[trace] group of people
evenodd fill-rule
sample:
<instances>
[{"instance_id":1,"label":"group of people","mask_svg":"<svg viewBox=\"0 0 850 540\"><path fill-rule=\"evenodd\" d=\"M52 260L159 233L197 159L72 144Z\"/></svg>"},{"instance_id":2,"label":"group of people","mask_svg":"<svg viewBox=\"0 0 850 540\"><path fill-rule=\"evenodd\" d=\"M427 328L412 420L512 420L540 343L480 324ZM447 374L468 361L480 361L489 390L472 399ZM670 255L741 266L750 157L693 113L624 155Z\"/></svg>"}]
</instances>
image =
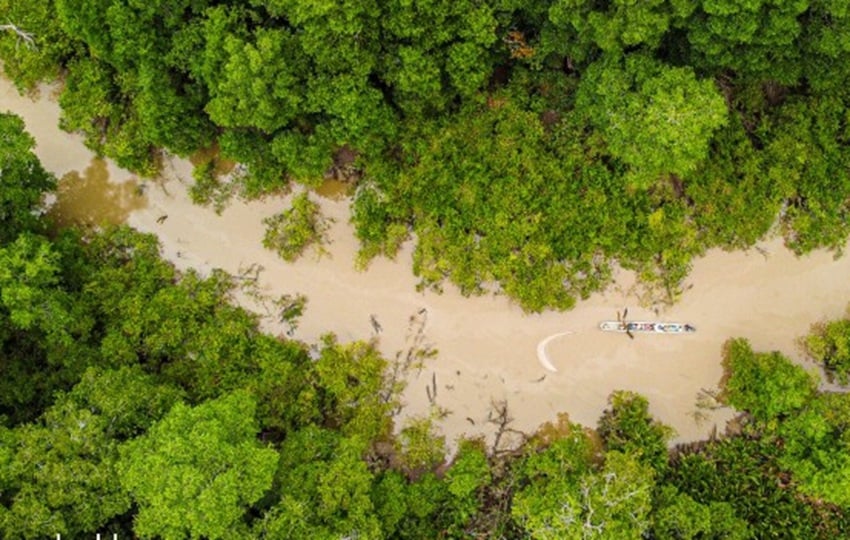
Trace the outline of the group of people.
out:
<instances>
[{"instance_id":1,"label":"group of people","mask_svg":"<svg viewBox=\"0 0 850 540\"><path fill-rule=\"evenodd\" d=\"M630 322L628 323L624 323L625 330L631 332L635 331L650 332L659 331L663 332L667 331L672 332L678 331L693 332L697 329L690 324L668 323L642 322Z\"/></svg>"}]
</instances>

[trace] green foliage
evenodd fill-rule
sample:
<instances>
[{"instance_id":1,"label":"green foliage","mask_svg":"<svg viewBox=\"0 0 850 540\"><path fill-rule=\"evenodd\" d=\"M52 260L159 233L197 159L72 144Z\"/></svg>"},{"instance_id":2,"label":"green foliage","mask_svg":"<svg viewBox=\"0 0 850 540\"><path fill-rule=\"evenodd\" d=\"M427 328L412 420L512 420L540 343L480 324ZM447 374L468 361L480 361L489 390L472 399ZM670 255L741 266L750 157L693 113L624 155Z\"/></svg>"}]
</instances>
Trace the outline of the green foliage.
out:
<instances>
[{"instance_id":1,"label":"green foliage","mask_svg":"<svg viewBox=\"0 0 850 540\"><path fill-rule=\"evenodd\" d=\"M723 361L725 376L722 390L724 399L735 408L749 413L759 422L767 424L792 414L801 409L814 395L817 385L817 378L789 360L777 352L765 353L755 353L745 339L733 339L724 344Z\"/></svg>"},{"instance_id":2,"label":"green foliage","mask_svg":"<svg viewBox=\"0 0 850 540\"><path fill-rule=\"evenodd\" d=\"M526 532L533 534L537 531L542 531L549 527L558 527L551 530L553 537L567 534L568 529L577 522L580 491L577 480L592 474L595 452L593 443L587 434L578 425L566 423L553 439L540 441L547 446L538 452L531 453L519 467L518 473L528 481L526 487L515 494L511 511L514 518Z\"/></svg>"},{"instance_id":3,"label":"green foliage","mask_svg":"<svg viewBox=\"0 0 850 540\"><path fill-rule=\"evenodd\" d=\"M778 447L774 442L743 437L736 437L706 444L699 452L681 454L667 476L667 482L700 504L712 506L718 503L727 503L734 511L734 517L725 509L719 508L716 515L718 531L725 531L720 538L737 530L744 538L820 538L825 540L846 535L849 524L843 510L810 503L782 482L784 476L777 462Z\"/></svg>"},{"instance_id":4,"label":"green foliage","mask_svg":"<svg viewBox=\"0 0 850 540\"><path fill-rule=\"evenodd\" d=\"M334 336L327 335L323 337L318 359L315 364L315 373L322 391L320 408L325 418L325 423L339 430L342 435L359 437L363 441L377 440L388 435L392 427L389 413L395 405L394 396L387 393L385 378L386 361L372 344L361 342L338 344Z\"/></svg>"},{"instance_id":5,"label":"green foliage","mask_svg":"<svg viewBox=\"0 0 850 540\"><path fill-rule=\"evenodd\" d=\"M293 197L290 208L263 221L267 228L263 240L263 246L274 251L282 258L288 262L292 262L302 255L307 248L313 244L322 253L322 244L327 242L327 232L330 226L330 220L322 216L319 205L309 198L308 193L304 192Z\"/></svg>"},{"instance_id":6,"label":"green foliage","mask_svg":"<svg viewBox=\"0 0 850 540\"><path fill-rule=\"evenodd\" d=\"M512 297L526 310L563 309L608 283L612 259L638 272L643 282L673 302L693 257L712 247L752 246L778 218L789 246L801 253L823 246L839 250L848 235L846 113L850 58L846 2L753 0L748 2L663 0L598 2L566 0L549 3L447 1L302 3L292 0L254 1L237 5L196 0L156 0L152 2L57 0L8 7L12 22L35 32L37 48L12 47L21 40L12 30L0 34L0 55L25 85L57 68L67 73L62 98L64 128L82 132L91 148L145 174L155 173L165 149L184 156L216 139L223 157L240 163L231 177L222 181L199 169L193 197L220 207L230 196L256 197L282 189L293 179L312 186L332 168L342 148L356 153L361 177L352 211L361 247L359 266L378 254L391 255L415 232L415 268L425 287L452 280L466 294L496 291ZM267 243L293 257L304 239L288 230L295 244L270 232ZM270 226L285 227L287 221L279 216ZM310 238L310 226L295 228Z\"/></svg>"},{"instance_id":7,"label":"green foliage","mask_svg":"<svg viewBox=\"0 0 850 540\"><path fill-rule=\"evenodd\" d=\"M192 174L194 182L189 190L189 195L193 203L200 205L212 205L217 214L221 214L225 207L227 202L233 195L234 191L237 187L236 182L224 182L215 171L215 164L212 159L194 167Z\"/></svg>"},{"instance_id":8,"label":"green foliage","mask_svg":"<svg viewBox=\"0 0 850 540\"><path fill-rule=\"evenodd\" d=\"M36 229L39 223L36 213L39 209L44 194L55 188L55 178L45 170L33 152L35 141L24 129L24 123L19 117L6 113L0 113L0 245L13 240L20 232Z\"/></svg>"},{"instance_id":9,"label":"green foliage","mask_svg":"<svg viewBox=\"0 0 850 540\"><path fill-rule=\"evenodd\" d=\"M68 399L81 408L85 408L109 422L104 428L106 435L119 441L130 439L144 432L152 423L161 418L182 398L183 393L175 387L158 382L156 378L143 372L138 365L110 370L89 368L74 387L67 395Z\"/></svg>"},{"instance_id":10,"label":"green foliage","mask_svg":"<svg viewBox=\"0 0 850 540\"><path fill-rule=\"evenodd\" d=\"M495 13L491 3L477 3L466 0L453 2L444 0L414 4L396 0L387 4L386 15L381 24L390 40L383 55L384 66L380 77L392 87L394 100L408 115L417 116L445 110L458 95L469 97L486 84L493 67L492 46L497 42Z\"/></svg>"},{"instance_id":11,"label":"green foliage","mask_svg":"<svg viewBox=\"0 0 850 540\"><path fill-rule=\"evenodd\" d=\"M256 366L254 376L247 376L243 383L257 399L257 417L263 433L280 435L297 429L301 426L320 421L322 417L319 396L320 390L312 382L313 376L312 363L304 345L297 342L282 341L265 334L251 336L251 347L245 352Z\"/></svg>"},{"instance_id":12,"label":"green foliage","mask_svg":"<svg viewBox=\"0 0 850 540\"><path fill-rule=\"evenodd\" d=\"M847 1L701 1L413 2L256 0L238 5L201 0L0 2L0 58L20 88L62 72L63 127L82 133L92 148L146 174L153 174L164 149L186 155L217 138L222 158L240 162L227 179L215 179L213 166L198 169L195 197L221 205L231 195L254 197L279 190L292 179L314 186L344 151L355 156L358 175L353 218L362 247L360 264L379 254L393 256L405 240L415 236L414 265L425 287L451 281L467 294L503 292L527 310L564 309L607 284L615 261L673 300L693 257L713 246L750 247L777 222L789 245L800 253L824 246L840 251L848 235L847 114L850 48ZM83 536L113 528L146 537L389 538L494 537L607 538L839 538L848 536L848 401L844 394L816 393L814 379L777 353L756 353L741 339L726 345L724 397L757 420L756 429L667 458L668 430L651 419L644 397L615 393L594 434L561 418L513 455L487 456L482 442L462 441L452 461L429 420L392 431L399 387L373 343L340 344L330 336L314 347L261 334L257 317L231 305L234 278L180 273L159 259L156 239L124 229L43 237L38 204L55 182L38 163L19 119L0 114L0 446L0 536L11 537ZM294 254L327 232L314 204L304 195L272 222L267 244ZM808 348L840 382L846 380L842 323L829 323L808 339ZM275 304L290 326L305 307L296 296Z\"/></svg>"},{"instance_id":13,"label":"green foliage","mask_svg":"<svg viewBox=\"0 0 850 540\"><path fill-rule=\"evenodd\" d=\"M55 286L58 282L59 264L58 256L47 239L36 235L26 234L18 237L14 242L0 249L0 303L9 313L10 322L20 329L27 330L37 326L51 332L64 332L64 324L68 316L61 294L57 294Z\"/></svg>"},{"instance_id":14,"label":"green foliage","mask_svg":"<svg viewBox=\"0 0 850 540\"><path fill-rule=\"evenodd\" d=\"M270 134L287 125L301 112L304 95L301 76L308 67L307 60L300 52L293 32L282 29L264 29L260 28L248 43L236 36L228 34L220 44L216 41L207 42L216 47L217 51L206 50L208 56L218 53L223 56L222 60L215 62L216 68L214 72L206 74L211 96L205 108L212 120L221 127L256 127Z\"/></svg>"},{"instance_id":15,"label":"green foliage","mask_svg":"<svg viewBox=\"0 0 850 540\"><path fill-rule=\"evenodd\" d=\"M255 130L243 129L230 129L223 132L218 141L221 148L221 155L240 164L233 175L237 185L232 187L226 184L220 189L215 190L215 199L225 201L229 193L243 195L248 198L257 197L274 191L278 191L285 185L283 173L285 169L284 165L275 154L272 139Z\"/></svg>"},{"instance_id":16,"label":"green foliage","mask_svg":"<svg viewBox=\"0 0 850 540\"><path fill-rule=\"evenodd\" d=\"M779 1L775 0L755 0L743 2L735 0L703 0L684 26L697 63L717 69L729 69L749 77L774 79L786 84L793 84L799 75L802 64L795 41L802 31L798 18L809 6L810 0Z\"/></svg>"},{"instance_id":17,"label":"green foliage","mask_svg":"<svg viewBox=\"0 0 850 540\"><path fill-rule=\"evenodd\" d=\"M803 20L800 42L807 61L803 66L803 73L810 85L818 91L841 91L846 88L848 71L844 61L850 52L850 31L847 23L850 16L847 1L815 0L809 2L809 8L803 17L797 20Z\"/></svg>"},{"instance_id":18,"label":"green foliage","mask_svg":"<svg viewBox=\"0 0 850 540\"><path fill-rule=\"evenodd\" d=\"M786 243L798 253L805 253L821 246L840 251L848 239L848 217L850 213L850 199L846 196L850 188L850 154L847 149L850 136L847 126L848 111L845 101L831 97L802 101L792 100L782 106L762 128L771 135L764 138L768 141L766 149L770 177L792 179L793 190L781 217Z\"/></svg>"},{"instance_id":19,"label":"green foliage","mask_svg":"<svg viewBox=\"0 0 850 540\"><path fill-rule=\"evenodd\" d=\"M660 489L653 504L654 510L652 518L652 537L661 540L682 540L714 538L718 539L743 540L751 537L751 532L746 522L737 516L728 502L712 502L708 504L699 503L687 494L679 493L674 487L667 485Z\"/></svg>"},{"instance_id":20,"label":"green foliage","mask_svg":"<svg viewBox=\"0 0 850 540\"><path fill-rule=\"evenodd\" d=\"M401 429L396 440L396 452L400 466L411 475L415 475L424 471L431 471L443 462L446 452L445 439L437 434L438 430L432 417L417 417L407 420Z\"/></svg>"},{"instance_id":21,"label":"green foliage","mask_svg":"<svg viewBox=\"0 0 850 540\"><path fill-rule=\"evenodd\" d=\"M205 280L192 271L182 276L158 257L158 246L153 237L137 233L126 228L117 228L93 239L85 248L93 266L88 270L83 288L100 324L102 337L98 345L105 364L113 366L142 363L149 372L161 374L186 389L193 401L216 397L243 386L246 380L261 373L261 364L269 362L265 355L279 354L280 350L263 339L257 328L258 317L230 304L229 299L234 286L233 278L216 270ZM288 381L280 380L285 387Z\"/></svg>"},{"instance_id":22,"label":"green foliage","mask_svg":"<svg viewBox=\"0 0 850 540\"><path fill-rule=\"evenodd\" d=\"M203 7L199 1L161 0L142 6L104 0L83 3L78 0L56 0L55 14L67 34L87 44L87 54L81 51L67 62L71 69L60 101L63 107L62 125L66 130L82 130L91 149L115 159L119 165L151 177L159 167L160 148L165 147L183 156L209 143L212 125L202 113L205 98L204 89L186 77L183 66L172 64L177 55L169 54L175 34L181 29L190 13Z\"/></svg>"},{"instance_id":23,"label":"green foliage","mask_svg":"<svg viewBox=\"0 0 850 540\"><path fill-rule=\"evenodd\" d=\"M4 537L13 538L47 537L59 533L73 536L96 529L114 516L130 510L131 500L116 481L117 473L115 462L117 457L116 444L104 431L108 420L85 409L67 403L56 405L45 414L42 424L26 425L15 430L11 451L12 455L6 474L8 485L4 491L8 511L3 513L0 524Z\"/></svg>"},{"instance_id":24,"label":"green foliage","mask_svg":"<svg viewBox=\"0 0 850 540\"><path fill-rule=\"evenodd\" d=\"M493 475L483 445L483 441L474 441L464 440L460 442L457 454L445 476L448 492L451 496L448 506L453 514L452 520L459 529L468 522L480 509L483 504L483 495L484 489L491 484Z\"/></svg>"},{"instance_id":25,"label":"green foliage","mask_svg":"<svg viewBox=\"0 0 850 540\"><path fill-rule=\"evenodd\" d=\"M582 60L595 46L607 53L621 53L626 49L642 46L653 49L657 47L669 29L673 20L689 15L694 8L690 2L679 0L652 0L644 2L631 2L627 0L618 0L605 4L584 0L558 0L549 7L549 19L556 29L575 36L565 52Z\"/></svg>"},{"instance_id":26,"label":"green foliage","mask_svg":"<svg viewBox=\"0 0 850 540\"><path fill-rule=\"evenodd\" d=\"M669 67L642 55L626 56L624 64L618 57L605 57L588 68L579 87L576 106L602 134L609 153L630 167L625 177L630 184L646 188L665 175L689 176L708 155L710 141L714 131L726 123L726 105L711 80L698 80L691 68Z\"/></svg>"},{"instance_id":27,"label":"green foliage","mask_svg":"<svg viewBox=\"0 0 850 540\"><path fill-rule=\"evenodd\" d=\"M153 175L157 167L156 156L150 140L144 136L138 113L127 107L117 80L118 75L108 63L94 58L83 57L76 60L68 76L60 98L62 109L60 125L64 130L81 132L84 136L86 145L99 155L106 155L114 159L121 166L149 176Z\"/></svg>"},{"instance_id":28,"label":"green foliage","mask_svg":"<svg viewBox=\"0 0 850 540\"><path fill-rule=\"evenodd\" d=\"M604 465L598 470L581 475L569 474L535 482L517 493L514 498L513 515L530 537L544 539L567 538L638 538L649 529L648 515L651 507L651 491L654 483L652 470L634 458L618 452L609 452L606 456Z\"/></svg>"},{"instance_id":29,"label":"green foliage","mask_svg":"<svg viewBox=\"0 0 850 540\"><path fill-rule=\"evenodd\" d=\"M663 472L667 465L667 445L674 432L671 428L653 419L649 413L649 404L646 398L632 392L624 391L616 391L609 396L609 405L598 422L598 432L604 442L607 451L618 451L638 458L658 472Z\"/></svg>"},{"instance_id":30,"label":"green foliage","mask_svg":"<svg viewBox=\"0 0 850 540\"><path fill-rule=\"evenodd\" d=\"M22 2L15 0L3 0L0 4L0 11L3 15L3 24L14 24L17 30L9 29L0 33L0 59L2 59L4 74L15 82L16 86L21 90L31 90L40 82L52 79L57 76L64 61L78 51L79 44L64 32L54 14L54 1Z\"/></svg>"},{"instance_id":31,"label":"green foliage","mask_svg":"<svg viewBox=\"0 0 850 540\"><path fill-rule=\"evenodd\" d=\"M577 296L584 296L607 280L609 267L592 255L596 248L588 230L596 222L582 212L580 185L571 182L571 171L558 162L539 119L505 96L491 106L470 108L462 121L432 128L415 147L420 157L400 178L379 178L376 187L359 190L355 203L355 225L370 232L360 238L369 241L387 234L383 249L396 249L405 229L398 226L413 220L417 241L413 258L414 270L422 279L422 286L437 286L447 277L466 294L480 294L492 289L494 284L531 312L548 307L571 308ZM378 225L384 230L371 232L375 220L398 217L400 222L394 226ZM583 218L588 224L581 228L574 225ZM401 213L399 206L406 207L407 216ZM571 231L583 231L577 236L570 235Z\"/></svg>"},{"instance_id":32,"label":"green foliage","mask_svg":"<svg viewBox=\"0 0 850 540\"><path fill-rule=\"evenodd\" d=\"M179 393L170 387L160 385L136 367L113 371L87 370L80 382L68 394L62 394L37 423L24 425L9 433L13 439L6 443L10 458L5 476L4 496L9 500L8 511L0 519L0 528L8 538L28 538L60 534L72 536L99 529L113 517L127 512L132 502L118 481L119 475L116 467L119 443L140 433L164 414L179 398Z\"/></svg>"},{"instance_id":33,"label":"green foliage","mask_svg":"<svg viewBox=\"0 0 850 540\"><path fill-rule=\"evenodd\" d=\"M256 403L247 393L237 392L192 408L179 403L144 435L124 444L117 467L121 484L132 496L138 507L133 530L141 536L159 536L165 539L212 537L218 538L246 533L242 520L247 508L261 498L270 487L278 458L276 450L261 447L255 438L258 430L255 415Z\"/></svg>"},{"instance_id":34,"label":"green foliage","mask_svg":"<svg viewBox=\"0 0 850 540\"><path fill-rule=\"evenodd\" d=\"M780 431L784 442L784 453L779 459L779 463L793 474L795 482L800 484L799 489L808 496L846 508L850 505L850 493L847 488L850 475L850 398L847 394L837 393L823 394L812 400L806 408L797 415L783 423Z\"/></svg>"},{"instance_id":35,"label":"green foliage","mask_svg":"<svg viewBox=\"0 0 850 540\"><path fill-rule=\"evenodd\" d=\"M766 159L747 134L740 118L735 115L728 125L717 132L713 140L709 159L705 160L684 185L684 191L694 207L693 216L695 224L708 245L718 245L728 248L745 248L753 245L770 231L786 199L791 196L793 185L790 178L775 168L765 173Z\"/></svg>"},{"instance_id":36,"label":"green foliage","mask_svg":"<svg viewBox=\"0 0 850 540\"><path fill-rule=\"evenodd\" d=\"M366 444L358 437L341 437L338 432L309 426L289 437L283 444L276 484L280 486L279 499L258 526L258 532L273 537L285 536L289 538L337 538L348 535L358 535L368 538L380 537L381 525L374 513L370 496L374 477L363 459Z\"/></svg>"},{"instance_id":37,"label":"green foliage","mask_svg":"<svg viewBox=\"0 0 850 540\"><path fill-rule=\"evenodd\" d=\"M850 383L850 320L842 319L814 325L809 333L804 339L804 343L807 354L815 361L823 365L827 377L830 382L837 382L843 385Z\"/></svg>"},{"instance_id":38,"label":"green foliage","mask_svg":"<svg viewBox=\"0 0 850 540\"><path fill-rule=\"evenodd\" d=\"M33 419L41 413L56 390L68 388L82 373L95 354L86 341L92 332L95 321L84 308L81 301L65 290L63 255L61 249L44 237L26 233L0 249L0 337L4 354L0 360L3 370L1 407L17 421Z\"/></svg>"}]
</instances>

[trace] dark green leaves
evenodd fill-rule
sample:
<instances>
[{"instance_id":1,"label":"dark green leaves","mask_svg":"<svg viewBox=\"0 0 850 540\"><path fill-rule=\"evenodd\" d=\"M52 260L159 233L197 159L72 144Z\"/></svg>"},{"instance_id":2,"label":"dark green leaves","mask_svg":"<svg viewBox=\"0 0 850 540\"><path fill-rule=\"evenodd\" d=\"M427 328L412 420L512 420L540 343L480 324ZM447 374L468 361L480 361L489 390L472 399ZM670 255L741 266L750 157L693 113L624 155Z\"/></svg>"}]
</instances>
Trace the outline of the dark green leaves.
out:
<instances>
[{"instance_id":1,"label":"dark green leaves","mask_svg":"<svg viewBox=\"0 0 850 540\"><path fill-rule=\"evenodd\" d=\"M17 116L6 113L0 113L0 243L5 243L14 239L22 231L35 229L39 224L36 214L44 194L55 187L55 178L44 169L32 151L36 142L24 129L23 121Z\"/></svg>"}]
</instances>

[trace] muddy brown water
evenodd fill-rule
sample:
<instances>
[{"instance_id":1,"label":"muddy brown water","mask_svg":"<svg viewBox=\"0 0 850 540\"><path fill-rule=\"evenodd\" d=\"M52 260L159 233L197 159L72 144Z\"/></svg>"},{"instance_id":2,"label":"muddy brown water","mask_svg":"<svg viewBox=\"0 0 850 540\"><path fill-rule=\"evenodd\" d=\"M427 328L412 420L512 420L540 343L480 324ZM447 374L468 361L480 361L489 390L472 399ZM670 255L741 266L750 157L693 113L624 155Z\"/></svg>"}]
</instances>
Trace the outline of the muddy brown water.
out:
<instances>
[{"instance_id":1,"label":"muddy brown water","mask_svg":"<svg viewBox=\"0 0 850 540\"><path fill-rule=\"evenodd\" d=\"M352 184L334 179L326 179L315 190L316 194L327 199L338 201L344 200L353 193Z\"/></svg>"},{"instance_id":2,"label":"muddy brown water","mask_svg":"<svg viewBox=\"0 0 850 540\"><path fill-rule=\"evenodd\" d=\"M270 197L261 202L235 202L220 215L190 203L186 192L191 180L191 163L170 159L161 180L149 183L143 206L127 207L127 224L159 235L165 256L182 268L193 267L205 272L217 266L235 274L255 265L261 268L259 286L268 295L303 293L310 299L294 337L311 342L330 330L344 341L376 337L372 316L383 329L377 337L382 351L391 358L406 346L410 317L427 316L424 340L440 352L410 377L403 415L428 414L433 408L426 388L437 382L434 403L448 413L440 424L450 443L463 434L492 436L494 425L487 420L495 403L506 401L514 428L528 431L566 411L573 420L593 427L606 405L607 396L615 389L636 390L648 398L655 416L676 429L678 442L704 438L716 425L721 431L732 410L702 411L695 406L700 391L715 389L721 376L720 353L723 342L734 335L750 339L756 349L781 351L802 362L795 340L815 321L842 315L850 298L850 258L819 252L797 259L776 238L761 243L758 251L728 253L714 249L695 263L681 301L659 316L638 307L631 273L618 272L615 286L580 303L571 312L528 315L502 297L464 298L448 285L444 294L416 291L410 263L411 245L407 243L394 261L378 259L364 273L354 270L356 247L345 200L320 199L324 213L334 219L327 256L308 255L289 265L261 247L262 219L285 208L287 197ZM0 107L20 114L37 141L36 151L48 169L62 178L71 171L85 171L93 157L79 138L57 129L59 110L45 90L37 100L19 96L7 81L0 81ZM631 318L689 322L699 328L695 334L679 336L639 335L634 339L598 331L598 324L628 304ZM135 202L128 194L135 188L120 188L135 177L105 161L109 182L100 188L126 194L116 200ZM557 372L547 371L537 359L536 345L547 336L567 331L572 333L549 341L545 353Z\"/></svg>"},{"instance_id":3,"label":"muddy brown water","mask_svg":"<svg viewBox=\"0 0 850 540\"><path fill-rule=\"evenodd\" d=\"M147 199L144 193L145 186L132 177L120 183L110 181L106 161L94 157L87 167L81 172L74 170L64 173L59 180L55 201L50 208L48 214L54 222L61 226L74 225L99 226L125 223L130 214L146 207Z\"/></svg>"}]
</instances>

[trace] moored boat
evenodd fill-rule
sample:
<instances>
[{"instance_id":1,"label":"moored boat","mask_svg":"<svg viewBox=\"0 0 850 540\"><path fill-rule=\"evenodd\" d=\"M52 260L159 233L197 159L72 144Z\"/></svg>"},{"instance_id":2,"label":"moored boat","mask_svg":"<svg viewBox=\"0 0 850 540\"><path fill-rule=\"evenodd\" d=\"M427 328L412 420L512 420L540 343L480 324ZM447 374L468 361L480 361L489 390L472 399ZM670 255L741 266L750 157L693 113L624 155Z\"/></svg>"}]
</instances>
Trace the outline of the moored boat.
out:
<instances>
[{"instance_id":1,"label":"moored boat","mask_svg":"<svg viewBox=\"0 0 850 540\"><path fill-rule=\"evenodd\" d=\"M618 321L603 321L599 326L600 330L609 332L632 333L652 333L675 334L691 333L696 331L695 327L686 323L643 321L628 322Z\"/></svg>"}]
</instances>

